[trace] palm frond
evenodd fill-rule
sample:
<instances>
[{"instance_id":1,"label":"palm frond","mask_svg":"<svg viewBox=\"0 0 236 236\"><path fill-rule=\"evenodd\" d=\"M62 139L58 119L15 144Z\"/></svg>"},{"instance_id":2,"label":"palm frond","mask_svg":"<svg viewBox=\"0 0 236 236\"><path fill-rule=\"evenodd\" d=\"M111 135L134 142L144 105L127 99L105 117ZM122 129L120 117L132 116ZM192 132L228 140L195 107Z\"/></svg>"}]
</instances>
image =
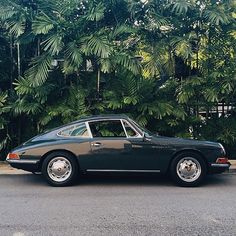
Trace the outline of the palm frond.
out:
<instances>
[{"instance_id":1,"label":"palm frond","mask_svg":"<svg viewBox=\"0 0 236 236\"><path fill-rule=\"evenodd\" d=\"M0 108L3 107L6 101L8 96L7 93L0 92Z\"/></svg>"},{"instance_id":2,"label":"palm frond","mask_svg":"<svg viewBox=\"0 0 236 236\"><path fill-rule=\"evenodd\" d=\"M101 20L104 16L104 12L106 8L104 7L103 3L99 2L95 7L93 3L91 7L90 7L88 15L86 17L87 20L93 21L97 21L97 22Z\"/></svg>"},{"instance_id":3,"label":"palm frond","mask_svg":"<svg viewBox=\"0 0 236 236\"><path fill-rule=\"evenodd\" d=\"M33 89L31 85L30 86L30 82L29 79L22 77L19 78L12 84L15 85L15 89L18 95L24 95L33 93Z\"/></svg>"},{"instance_id":4,"label":"palm frond","mask_svg":"<svg viewBox=\"0 0 236 236\"><path fill-rule=\"evenodd\" d=\"M85 37L80 41L82 41L81 50L86 55L95 55L102 58L108 58L111 53L112 53L112 49L111 45L106 36L102 35L91 35L93 36Z\"/></svg>"},{"instance_id":5,"label":"palm frond","mask_svg":"<svg viewBox=\"0 0 236 236\"><path fill-rule=\"evenodd\" d=\"M165 101L155 101L157 102L149 103L142 103L138 108L139 111L143 113L141 114L148 114L150 116L155 117L159 119L162 119L164 116L172 114L173 106L169 103Z\"/></svg>"},{"instance_id":6,"label":"palm frond","mask_svg":"<svg viewBox=\"0 0 236 236\"><path fill-rule=\"evenodd\" d=\"M14 114L18 115L20 114L24 114L24 113L29 115L32 114L34 115L39 113L42 109L42 105L38 102L34 101L28 101L25 96L24 97L17 99L15 103L13 104L12 105L12 109L14 113Z\"/></svg>"},{"instance_id":7,"label":"palm frond","mask_svg":"<svg viewBox=\"0 0 236 236\"><path fill-rule=\"evenodd\" d=\"M175 122L176 120L176 119L185 120L185 118L187 115L187 114L182 106L178 106L177 108L175 107L176 108L172 110L172 113L175 117Z\"/></svg>"},{"instance_id":8,"label":"palm frond","mask_svg":"<svg viewBox=\"0 0 236 236\"><path fill-rule=\"evenodd\" d=\"M102 58L99 60L98 61L99 66L100 64L101 70L103 73L107 73L111 72L113 68L111 59L109 58Z\"/></svg>"},{"instance_id":9,"label":"palm frond","mask_svg":"<svg viewBox=\"0 0 236 236\"><path fill-rule=\"evenodd\" d=\"M7 134L4 138L4 140L3 138L0 142L0 151L6 147L9 141L11 141L11 137ZM5 127L0 125L0 129L3 129L1 128ZM1 120L0 123L1 125Z\"/></svg>"},{"instance_id":10,"label":"palm frond","mask_svg":"<svg viewBox=\"0 0 236 236\"><path fill-rule=\"evenodd\" d=\"M1 6L0 7L0 20L4 22L9 19L11 18L16 14L17 14L18 11L16 10L14 10L14 8L7 6L3 6L5 5Z\"/></svg>"},{"instance_id":11,"label":"palm frond","mask_svg":"<svg viewBox=\"0 0 236 236\"><path fill-rule=\"evenodd\" d=\"M148 124L148 120L146 115L142 114L138 115L135 119L138 123L139 124L144 127Z\"/></svg>"},{"instance_id":12,"label":"palm frond","mask_svg":"<svg viewBox=\"0 0 236 236\"><path fill-rule=\"evenodd\" d=\"M194 95L195 94L194 91L193 87L189 87L191 86L187 87L183 89L182 88L178 90L177 91L177 101L181 104L186 104Z\"/></svg>"},{"instance_id":13,"label":"palm frond","mask_svg":"<svg viewBox=\"0 0 236 236\"><path fill-rule=\"evenodd\" d=\"M6 23L6 25L9 30L11 34L17 37L18 37L24 33L25 27L25 22L24 22L20 20L18 21L8 20Z\"/></svg>"},{"instance_id":14,"label":"palm frond","mask_svg":"<svg viewBox=\"0 0 236 236\"><path fill-rule=\"evenodd\" d=\"M62 50L63 46L64 45L62 40L62 36L61 36L57 34L53 34L51 35L44 41L41 43L44 45L44 49L45 51L49 51L51 54L52 55L58 55L61 50Z\"/></svg>"},{"instance_id":15,"label":"palm frond","mask_svg":"<svg viewBox=\"0 0 236 236\"><path fill-rule=\"evenodd\" d=\"M172 10L172 12L176 13L178 15L182 14L186 14L188 10L192 8L193 7L193 3L191 1L185 0L176 0L171 4Z\"/></svg>"},{"instance_id":16,"label":"palm frond","mask_svg":"<svg viewBox=\"0 0 236 236\"><path fill-rule=\"evenodd\" d=\"M118 37L120 37L127 34L131 34L136 32L136 30L132 27L125 24L120 25L116 26L114 30L109 34L109 38L111 38L113 40L117 38Z\"/></svg>"},{"instance_id":17,"label":"palm frond","mask_svg":"<svg viewBox=\"0 0 236 236\"><path fill-rule=\"evenodd\" d=\"M219 100L218 96L219 96L217 89L213 88L206 88L203 93L204 96L208 102L218 102Z\"/></svg>"},{"instance_id":18,"label":"palm frond","mask_svg":"<svg viewBox=\"0 0 236 236\"><path fill-rule=\"evenodd\" d=\"M134 74L136 75L140 73L141 69L141 65L138 59L129 55L125 53L118 53L116 56L116 62L119 66L120 65L126 69L130 71Z\"/></svg>"},{"instance_id":19,"label":"palm frond","mask_svg":"<svg viewBox=\"0 0 236 236\"><path fill-rule=\"evenodd\" d=\"M114 97L112 99L107 101L108 105L107 107L112 109L113 110L120 109L124 106L123 105L122 99Z\"/></svg>"},{"instance_id":20,"label":"palm frond","mask_svg":"<svg viewBox=\"0 0 236 236\"><path fill-rule=\"evenodd\" d=\"M71 67L72 71L79 69L83 61L82 54L80 49L76 43L77 42L73 42L75 41L68 43L66 47L64 53L65 51L65 56L64 71L65 71L69 68L67 67Z\"/></svg>"},{"instance_id":21,"label":"palm frond","mask_svg":"<svg viewBox=\"0 0 236 236\"><path fill-rule=\"evenodd\" d=\"M33 20L32 25L33 32L37 35L38 34L46 34L51 30L54 28L54 24L55 22L48 16L46 14L42 12L41 15L37 16L35 20Z\"/></svg>"},{"instance_id":22,"label":"palm frond","mask_svg":"<svg viewBox=\"0 0 236 236\"><path fill-rule=\"evenodd\" d=\"M160 71L161 65L158 57L156 61L156 56L154 59L154 56L152 55L147 59L146 60L144 64L144 68L143 73L146 78L151 78L149 77L153 78L158 77L160 75Z\"/></svg>"},{"instance_id":23,"label":"palm frond","mask_svg":"<svg viewBox=\"0 0 236 236\"><path fill-rule=\"evenodd\" d=\"M165 26L169 26L169 20L165 17L157 12L156 10L152 8L149 12L148 20L149 24L148 23L148 28L152 30L155 29L161 29L161 27Z\"/></svg>"},{"instance_id":24,"label":"palm frond","mask_svg":"<svg viewBox=\"0 0 236 236\"><path fill-rule=\"evenodd\" d=\"M192 45L191 45L190 41L184 38L179 37L175 37L175 38L171 40L171 46L172 46L174 51L176 55L181 57L185 60L189 58L193 55L192 49Z\"/></svg>"},{"instance_id":25,"label":"palm frond","mask_svg":"<svg viewBox=\"0 0 236 236\"><path fill-rule=\"evenodd\" d=\"M26 78L28 78L32 86L38 86L43 84L47 79L49 71L52 67L52 57L49 53L45 53L41 55L33 59L33 60L30 65L32 66L27 70L25 74Z\"/></svg>"},{"instance_id":26,"label":"palm frond","mask_svg":"<svg viewBox=\"0 0 236 236\"><path fill-rule=\"evenodd\" d=\"M230 23L231 17L228 15L227 14L224 9L222 9L218 7L204 11L203 15L211 24L216 25L221 25L219 24L225 25L229 23Z\"/></svg>"}]
</instances>

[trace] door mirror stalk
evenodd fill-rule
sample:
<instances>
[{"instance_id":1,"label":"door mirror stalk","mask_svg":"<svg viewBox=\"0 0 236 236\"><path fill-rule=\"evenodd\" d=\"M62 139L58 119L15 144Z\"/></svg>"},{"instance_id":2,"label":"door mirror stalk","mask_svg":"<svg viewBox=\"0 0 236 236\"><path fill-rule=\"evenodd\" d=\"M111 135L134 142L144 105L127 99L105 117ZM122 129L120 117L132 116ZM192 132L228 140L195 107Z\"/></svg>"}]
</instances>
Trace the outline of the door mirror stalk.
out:
<instances>
[{"instance_id":1,"label":"door mirror stalk","mask_svg":"<svg viewBox=\"0 0 236 236\"><path fill-rule=\"evenodd\" d=\"M152 140L152 136L147 133L146 134L144 131L143 136L144 141L151 141Z\"/></svg>"}]
</instances>

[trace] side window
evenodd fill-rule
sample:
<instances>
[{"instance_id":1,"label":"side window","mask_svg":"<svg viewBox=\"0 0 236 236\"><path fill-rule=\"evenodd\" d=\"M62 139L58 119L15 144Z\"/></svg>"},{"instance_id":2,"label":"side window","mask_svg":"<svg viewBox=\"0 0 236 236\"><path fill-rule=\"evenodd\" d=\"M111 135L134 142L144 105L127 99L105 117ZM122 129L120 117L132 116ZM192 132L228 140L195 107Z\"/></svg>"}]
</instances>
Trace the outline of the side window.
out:
<instances>
[{"instance_id":1,"label":"side window","mask_svg":"<svg viewBox=\"0 0 236 236\"><path fill-rule=\"evenodd\" d=\"M133 129L126 121L122 121L126 131L128 137L136 137L140 136L138 132Z\"/></svg>"},{"instance_id":2,"label":"side window","mask_svg":"<svg viewBox=\"0 0 236 236\"><path fill-rule=\"evenodd\" d=\"M90 122L89 124L93 137L126 137L123 127L120 120L110 120L106 121L102 121Z\"/></svg>"},{"instance_id":3,"label":"side window","mask_svg":"<svg viewBox=\"0 0 236 236\"><path fill-rule=\"evenodd\" d=\"M83 123L81 124L76 125L63 129L65 130L61 130L58 134L58 135L66 137L89 137L89 135L85 124Z\"/></svg>"}]
</instances>

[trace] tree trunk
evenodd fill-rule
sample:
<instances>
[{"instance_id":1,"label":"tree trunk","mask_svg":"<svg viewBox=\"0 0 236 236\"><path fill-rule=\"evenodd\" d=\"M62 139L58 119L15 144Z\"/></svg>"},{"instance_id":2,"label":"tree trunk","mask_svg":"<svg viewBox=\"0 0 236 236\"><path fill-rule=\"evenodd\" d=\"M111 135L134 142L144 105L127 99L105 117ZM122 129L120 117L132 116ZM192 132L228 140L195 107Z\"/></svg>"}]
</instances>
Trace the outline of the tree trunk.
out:
<instances>
[{"instance_id":1,"label":"tree trunk","mask_svg":"<svg viewBox=\"0 0 236 236\"><path fill-rule=\"evenodd\" d=\"M18 145L22 144L21 143L21 116L19 116L18 119L18 128L17 126L18 130L18 136L17 134L18 138Z\"/></svg>"},{"instance_id":2,"label":"tree trunk","mask_svg":"<svg viewBox=\"0 0 236 236\"><path fill-rule=\"evenodd\" d=\"M10 36L10 58L11 62L10 71L10 90L12 93L13 85L12 87L13 82L13 78L14 64L13 54L13 50L12 43L13 45L12 40L12 36Z\"/></svg>"},{"instance_id":3,"label":"tree trunk","mask_svg":"<svg viewBox=\"0 0 236 236\"><path fill-rule=\"evenodd\" d=\"M100 69L98 69L97 78L97 93L99 97L100 91L100 81L101 73Z\"/></svg>"},{"instance_id":4,"label":"tree trunk","mask_svg":"<svg viewBox=\"0 0 236 236\"><path fill-rule=\"evenodd\" d=\"M17 43L17 63L18 77L20 77L21 73L21 68L20 53L20 45L21 44Z\"/></svg>"}]
</instances>

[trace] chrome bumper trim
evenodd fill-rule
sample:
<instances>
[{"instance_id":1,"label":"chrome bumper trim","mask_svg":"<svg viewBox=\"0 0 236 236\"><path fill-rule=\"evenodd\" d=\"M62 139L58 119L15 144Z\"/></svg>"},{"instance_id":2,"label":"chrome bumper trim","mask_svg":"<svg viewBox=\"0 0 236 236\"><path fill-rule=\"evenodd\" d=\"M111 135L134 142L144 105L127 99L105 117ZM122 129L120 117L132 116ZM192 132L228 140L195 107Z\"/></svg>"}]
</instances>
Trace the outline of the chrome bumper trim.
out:
<instances>
[{"instance_id":1,"label":"chrome bumper trim","mask_svg":"<svg viewBox=\"0 0 236 236\"><path fill-rule=\"evenodd\" d=\"M227 168L230 167L230 164L221 164L213 163L212 162L211 167Z\"/></svg>"},{"instance_id":2,"label":"chrome bumper trim","mask_svg":"<svg viewBox=\"0 0 236 236\"><path fill-rule=\"evenodd\" d=\"M90 172L127 172L142 173L158 173L161 171L159 170L125 170L109 169L88 169L85 171Z\"/></svg>"},{"instance_id":3,"label":"chrome bumper trim","mask_svg":"<svg viewBox=\"0 0 236 236\"><path fill-rule=\"evenodd\" d=\"M14 160L9 159L5 160L10 164L37 164L38 160L24 160L22 159L18 160Z\"/></svg>"}]
</instances>

